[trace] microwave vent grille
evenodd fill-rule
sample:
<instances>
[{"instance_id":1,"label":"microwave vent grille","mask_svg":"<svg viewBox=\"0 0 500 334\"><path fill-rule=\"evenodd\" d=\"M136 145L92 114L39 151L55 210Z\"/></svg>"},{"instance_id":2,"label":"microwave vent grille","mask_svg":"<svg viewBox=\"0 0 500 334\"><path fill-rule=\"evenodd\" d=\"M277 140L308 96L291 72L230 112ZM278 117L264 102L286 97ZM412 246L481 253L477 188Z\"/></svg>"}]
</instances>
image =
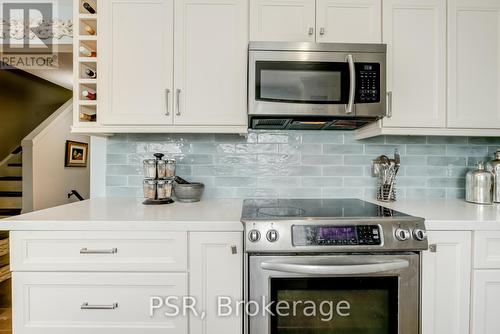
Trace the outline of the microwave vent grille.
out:
<instances>
[{"instance_id":1,"label":"microwave vent grille","mask_svg":"<svg viewBox=\"0 0 500 334\"><path fill-rule=\"evenodd\" d=\"M263 129L274 130L285 129L290 120L286 119L253 119L252 122L252 128L255 129Z\"/></svg>"}]
</instances>

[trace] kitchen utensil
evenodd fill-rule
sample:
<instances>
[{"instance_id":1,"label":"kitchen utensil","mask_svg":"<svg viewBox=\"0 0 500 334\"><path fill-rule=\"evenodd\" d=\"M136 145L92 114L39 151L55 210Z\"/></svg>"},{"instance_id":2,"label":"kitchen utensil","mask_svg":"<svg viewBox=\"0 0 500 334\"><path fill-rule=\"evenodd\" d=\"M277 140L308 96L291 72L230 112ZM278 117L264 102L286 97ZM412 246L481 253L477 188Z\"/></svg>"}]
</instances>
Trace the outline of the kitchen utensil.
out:
<instances>
[{"instance_id":1,"label":"kitchen utensil","mask_svg":"<svg viewBox=\"0 0 500 334\"><path fill-rule=\"evenodd\" d=\"M176 177L174 179L176 183L181 184L190 184L190 182L178 176L174 176Z\"/></svg>"},{"instance_id":2,"label":"kitchen utensil","mask_svg":"<svg viewBox=\"0 0 500 334\"><path fill-rule=\"evenodd\" d=\"M500 203L500 150L497 150L494 155L494 159L489 162L487 168L489 170L493 173L494 177L494 202L499 203Z\"/></svg>"},{"instance_id":3,"label":"kitchen utensil","mask_svg":"<svg viewBox=\"0 0 500 334\"><path fill-rule=\"evenodd\" d=\"M174 184L174 193L177 201L182 202L196 202L200 201L204 191L205 187L203 183L193 182L195 183L183 184L178 183Z\"/></svg>"},{"instance_id":4,"label":"kitchen utensil","mask_svg":"<svg viewBox=\"0 0 500 334\"><path fill-rule=\"evenodd\" d=\"M480 162L475 170L469 171L466 175L466 201L468 202L480 204L493 204L494 200L494 174L491 172L486 170L484 163Z\"/></svg>"}]
</instances>

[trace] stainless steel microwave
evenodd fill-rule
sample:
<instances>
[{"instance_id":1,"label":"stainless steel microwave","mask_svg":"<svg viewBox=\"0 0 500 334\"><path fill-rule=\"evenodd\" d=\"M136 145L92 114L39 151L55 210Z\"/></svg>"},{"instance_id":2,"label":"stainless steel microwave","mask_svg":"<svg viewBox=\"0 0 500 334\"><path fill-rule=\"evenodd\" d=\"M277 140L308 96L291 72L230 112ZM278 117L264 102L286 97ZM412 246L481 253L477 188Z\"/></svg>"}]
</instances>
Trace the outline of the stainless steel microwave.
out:
<instances>
[{"instance_id":1,"label":"stainless steel microwave","mask_svg":"<svg viewBox=\"0 0 500 334\"><path fill-rule=\"evenodd\" d=\"M344 129L355 129L384 117L386 113L386 45L382 44L328 44L306 43L256 42L249 45L249 67L248 104L249 126L255 129L321 129L325 130Z\"/></svg>"}]
</instances>

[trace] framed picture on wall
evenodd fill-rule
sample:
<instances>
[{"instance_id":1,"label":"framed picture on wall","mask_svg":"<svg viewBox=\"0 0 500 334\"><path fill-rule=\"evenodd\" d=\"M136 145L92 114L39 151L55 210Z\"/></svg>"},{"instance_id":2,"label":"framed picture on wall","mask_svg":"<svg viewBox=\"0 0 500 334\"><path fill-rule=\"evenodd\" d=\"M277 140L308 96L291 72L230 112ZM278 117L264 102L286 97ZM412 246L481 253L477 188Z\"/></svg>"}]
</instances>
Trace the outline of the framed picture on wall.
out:
<instances>
[{"instance_id":1,"label":"framed picture on wall","mask_svg":"<svg viewBox=\"0 0 500 334\"><path fill-rule=\"evenodd\" d=\"M68 167L87 167L88 151L88 143L77 142L73 141L66 141L66 145L65 166Z\"/></svg>"}]
</instances>

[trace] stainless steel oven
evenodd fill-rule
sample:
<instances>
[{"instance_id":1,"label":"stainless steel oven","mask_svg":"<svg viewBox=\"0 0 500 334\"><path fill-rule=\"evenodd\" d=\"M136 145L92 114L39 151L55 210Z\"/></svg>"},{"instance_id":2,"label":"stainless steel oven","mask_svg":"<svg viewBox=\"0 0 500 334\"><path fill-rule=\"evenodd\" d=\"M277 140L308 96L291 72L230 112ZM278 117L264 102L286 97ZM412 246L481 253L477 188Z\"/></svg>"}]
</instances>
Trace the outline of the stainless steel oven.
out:
<instances>
[{"instance_id":1,"label":"stainless steel oven","mask_svg":"<svg viewBox=\"0 0 500 334\"><path fill-rule=\"evenodd\" d=\"M381 44L334 44L257 42L249 45L249 83L248 100L250 126L257 129L277 129L281 128L296 129L337 129L355 128L383 117L386 113L386 80L385 76L386 64L386 46Z\"/></svg>"},{"instance_id":2,"label":"stainless steel oven","mask_svg":"<svg viewBox=\"0 0 500 334\"><path fill-rule=\"evenodd\" d=\"M318 199L288 199L284 200L248 200L244 202L242 220L245 224L246 276L245 292L247 302L256 304L261 309L270 311L247 314L245 328L247 334L421 334L420 317L420 252L428 248L424 220L363 201L351 199L328 200Z\"/></svg>"},{"instance_id":3,"label":"stainless steel oven","mask_svg":"<svg viewBox=\"0 0 500 334\"><path fill-rule=\"evenodd\" d=\"M419 334L419 265L419 254L410 253L389 255L356 254L322 255L306 256L294 255L272 256L274 255L251 256L249 260L249 300L259 301L263 298L274 305L273 313L249 317L249 334L324 334L328 333L371 334ZM304 312L307 300L318 308L315 316L308 316ZM289 310L279 315L276 311L276 305L281 302L289 306ZM327 311L323 305L323 313L320 308L322 303L332 302ZM299 302L294 313L293 304ZM341 311L336 311L340 304Z\"/></svg>"}]
</instances>

